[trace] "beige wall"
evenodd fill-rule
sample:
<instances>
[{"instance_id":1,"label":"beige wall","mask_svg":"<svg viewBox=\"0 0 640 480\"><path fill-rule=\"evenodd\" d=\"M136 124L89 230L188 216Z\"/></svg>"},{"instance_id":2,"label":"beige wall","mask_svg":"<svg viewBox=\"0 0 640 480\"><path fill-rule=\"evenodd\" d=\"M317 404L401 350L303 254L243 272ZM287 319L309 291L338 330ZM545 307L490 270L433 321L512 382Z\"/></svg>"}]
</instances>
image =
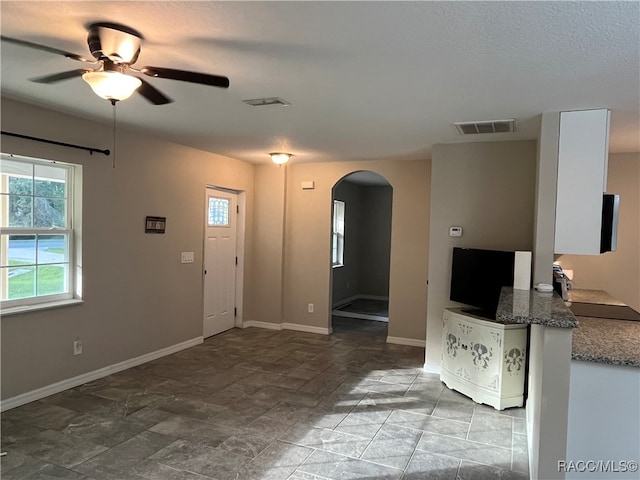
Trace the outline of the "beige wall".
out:
<instances>
[{"instance_id":1,"label":"beige wall","mask_svg":"<svg viewBox=\"0 0 640 480\"><path fill-rule=\"evenodd\" d=\"M430 162L426 160L397 162L385 161L342 162L315 164L294 164L289 165L285 258L284 323L293 323L320 330L330 328L330 260L332 187L344 176L357 170L370 170L383 176L393 186L393 215L389 296L390 300L389 336L420 340L425 339L426 300L428 256ZM315 181L315 190L301 190L301 181ZM307 313L307 303L315 304L315 314Z\"/></svg>"},{"instance_id":2,"label":"beige wall","mask_svg":"<svg viewBox=\"0 0 640 480\"><path fill-rule=\"evenodd\" d=\"M252 296L248 301L247 310L244 316L244 320L265 322L279 325L282 320L282 288L284 217L285 183L288 166L279 166L272 164L255 166L255 204L253 220L253 231L255 236L254 247L255 252L253 266L250 276Z\"/></svg>"},{"instance_id":3,"label":"beige wall","mask_svg":"<svg viewBox=\"0 0 640 480\"><path fill-rule=\"evenodd\" d=\"M433 149L431 195L431 216L429 250L429 294L427 326L426 365L437 369L440 365L442 320L443 308L460 305L449 300L450 271L453 246L505 250L532 250L536 165L536 141L518 141L435 145ZM464 229L462 237L448 237L449 226L460 226Z\"/></svg>"},{"instance_id":4,"label":"beige wall","mask_svg":"<svg viewBox=\"0 0 640 480\"><path fill-rule=\"evenodd\" d=\"M636 310L640 312L640 153L631 153L627 154L609 154L607 193L620 193L620 203L617 251L594 256L578 255L562 255L557 258L564 269L574 269L574 279L572 283L575 288L604 290L614 297L624 302Z\"/></svg>"},{"instance_id":5,"label":"beige wall","mask_svg":"<svg viewBox=\"0 0 640 480\"><path fill-rule=\"evenodd\" d=\"M110 157L3 136L2 151L9 153L83 164L83 272L84 304L2 317L2 397L8 398L202 336L202 276L204 191L207 184L245 191L246 203L246 224L243 303L240 308L244 319L276 324L291 323L320 332L329 328L331 200L331 188L345 174L364 169L379 173L397 188L394 193L390 288L390 336L419 340L424 339L428 253L430 161L383 161L290 165L282 168L271 165L258 166L118 129L115 170ZM101 148L112 148L110 126L2 98L3 130ZM167 216L167 229L164 235L144 235L143 220L146 215ZM179 263L181 251L195 251L195 263L186 265ZM74 339L82 338L85 350L79 357L71 354ZM303 191L300 187L301 180L315 180L316 190ZM315 314L306 313L307 302L316 304Z\"/></svg>"},{"instance_id":6,"label":"beige wall","mask_svg":"<svg viewBox=\"0 0 640 480\"><path fill-rule=\"evenodd\" d=\"M245 278L252 269L253 199L254 166L243 162L120 130L117 135L117 167L112 169L112 157L2 136L2 148L4 152L82 164L84 177L83 200L83 251L84 303L80 305L2 317L2 397L6 398L201 336L203 307L202 270L204 203L205 183L246 191L247 196L245 258ZM101 148L113 148L111 127L2 98L2 130ZM144 234L144 218L148 215L167 216L167 229L164 235ZM195 251L195 264L180 264L181 251ZM73 356L73 342L77 336L84 341L83 355ZM245 311L252 296L251 282L245 288ZM145 107L155 114L158 107ZM105 101L105 109L111 108Z\"/></svg>"}]
</instances>

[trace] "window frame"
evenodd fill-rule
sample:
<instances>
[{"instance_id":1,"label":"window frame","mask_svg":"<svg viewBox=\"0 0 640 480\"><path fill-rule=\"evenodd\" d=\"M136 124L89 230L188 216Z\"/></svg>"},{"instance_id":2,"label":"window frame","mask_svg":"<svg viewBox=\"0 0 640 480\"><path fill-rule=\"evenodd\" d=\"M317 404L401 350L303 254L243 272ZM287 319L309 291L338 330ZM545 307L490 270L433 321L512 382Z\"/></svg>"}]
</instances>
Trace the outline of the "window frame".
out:
<instances>
[{"instance_id":1,"label":"window frame","mask_svg":"<svg viewBox=\"0 0 640 480\"><path fill-rule=\"evenodd\" d=\"M344 264L345 226L346 208L346 204L343 200L333 199L332 218L332 243L331 254L332 268L344 267Z\"/></svg>"},{"instance_id":2,"label":"window frame","mask_svg":"<svg viewBox=\"0 0 640 480\"><path fill-rule=\"evenodd\" d=\"M35 291L33 296L21 298L0 300L0 305L4 314L40 308L69 303L69 301L80 300L79 291L80 272L78 268L77 249L77 243L79 233L76 218L78 211L76 203L78 195L76 182L81 179L81 165L39 158L27 157L1 152L0 159L28 164L33 166L42 165L65 170L65 227L0 227L0 236L5 237L7 249L9 236L22 235L34 236L36 243L36 258L33 265L35 278ZM38 286L37 282L38 266L44 265L66 265L66 270L64 292L52 294L38 295L37 290ZM65 237L66 249L66 256L65 261L57 263L38 263L38 235L61 235ZM0 274L8 292L8 265L6 265ZM30 196L34 199L39 197L33 189ZM1 194L8 199L11 195L7 192Z\"/></svg>"}]
</instances>

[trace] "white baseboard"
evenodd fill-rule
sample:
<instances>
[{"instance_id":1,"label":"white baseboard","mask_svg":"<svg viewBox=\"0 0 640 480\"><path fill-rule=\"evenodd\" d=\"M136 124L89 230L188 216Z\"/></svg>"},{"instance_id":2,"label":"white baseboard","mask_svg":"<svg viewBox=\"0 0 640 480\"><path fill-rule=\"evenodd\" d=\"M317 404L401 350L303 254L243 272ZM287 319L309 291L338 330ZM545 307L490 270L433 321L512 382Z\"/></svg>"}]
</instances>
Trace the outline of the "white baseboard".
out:
<instances>
[{"instance_id":1,"label":"white baseboard","mask_svg":"<svg viewBox=\"0 0 640 480\"><path fill-rule=\"evenodd\" d=\"M386 340L387 343L402 345L413 346L425 348L426 342L422 340L414 339L399 337L388 336Z\"/></svg>"},{"instance_id":2,"label":"white baseboard","mask_svg":"<svg viewBox=\"0 0 640 480\"><path fill-rule=\"evenodd\" d=\"M253 327L262 328L273 330L291 330L326 335L331 334L331 329L329 328L311 326L291 323L287 323L277 324L266 322L251 320L243 323L243 328Z\"/></svg>"},{"instance_id":3,"label":"white baseboard","mask_svg":"<svg viewBox=\"0 0 640 480\"><path fill-rule=\"evenodd\" d=\"M282 330L282 325L273 323L258 321L250 320L243 322L242 326L243 330L245 328L252 327L268 329L273 330Z\"/></svg>"},{"instance_id":4,"label":"white baseboard","mask_svg":"<svg viewBox=\"0 0 640 480\"><path fill-rule=\"evenodd\" d=\"M423 371L427 373L431 373L440 375L441 371L441 366L439 365L435 365L427 364L425 363L423 367Z\"/></svg>"},{"instance_id":5,"label":"white baseboard","mask_svg":"<svg viewBox=\"0 0 640 480\"><path fill-rule=\"evenodd\" d=\"M283 323L282 326L283 329L292 330L325 335L330 335L330 330L326 327L318 327L298 324L290 323Z\"/></svg>"},{"instance_id":6,"label":"white baseboard","mask_svg":"<svg viewBox=\"0 0 640 480\"><path fill-rule=\"evenodd\" d=\"M5 411L26 404L83 384L151 361L194 346L203 343L203 337L201 336L195 338L152 352L89 372L15 396L2 401L0 407L0 411Z\"/></svg>"}]
</instances>

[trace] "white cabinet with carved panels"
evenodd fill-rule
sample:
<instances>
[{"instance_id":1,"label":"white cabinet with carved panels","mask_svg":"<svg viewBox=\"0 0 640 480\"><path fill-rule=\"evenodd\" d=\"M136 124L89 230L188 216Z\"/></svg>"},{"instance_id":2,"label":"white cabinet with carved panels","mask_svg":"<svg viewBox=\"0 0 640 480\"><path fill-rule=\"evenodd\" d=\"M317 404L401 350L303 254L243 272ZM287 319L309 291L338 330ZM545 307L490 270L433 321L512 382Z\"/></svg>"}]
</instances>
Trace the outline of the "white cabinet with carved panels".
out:
<instances>
[{"instance_id":1,"label":"white cabinet with carved panels","mask_svg":"<svg viewBox=\"0 0 640 480\"><path fill-rule=\"evenodd\" d=\"M478 403L488 404L499 410L523 405L526 353L527 325L519 324L507 324L485 319L459 309L445 309L443 323L441 379L448 387L466 395Z\"/></svg>"}]
</instances>

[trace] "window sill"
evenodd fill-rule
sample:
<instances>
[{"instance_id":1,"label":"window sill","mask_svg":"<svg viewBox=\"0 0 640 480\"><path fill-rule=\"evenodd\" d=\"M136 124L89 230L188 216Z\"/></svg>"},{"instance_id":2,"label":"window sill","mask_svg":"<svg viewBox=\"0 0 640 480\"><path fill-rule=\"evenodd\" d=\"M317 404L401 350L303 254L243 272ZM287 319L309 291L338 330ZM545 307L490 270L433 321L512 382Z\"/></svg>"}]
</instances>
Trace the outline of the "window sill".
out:
<instances>
[{"instance_id":1,"label":"window sill","mask_svg":"<svg viewBox=\"0 0 640 480\"><path fill-rule=\"evenodd\" d=\"M50 309L81 304L85 302L81 299L67 299L31 305L24 305L11 307L2 309L2 317L10 315L32 312L34 311Z\"/></svg>"},{"instance_id":2,"label":"window sill","mask_svg":"<svg viewBox=\"0 0 640 480\"><path fill-rule=\"evenodd\" d=\"M331 268L339 268L344 267L344 264L335 264L331 266L333 267Z\"/></svg>"}]
</instances>

